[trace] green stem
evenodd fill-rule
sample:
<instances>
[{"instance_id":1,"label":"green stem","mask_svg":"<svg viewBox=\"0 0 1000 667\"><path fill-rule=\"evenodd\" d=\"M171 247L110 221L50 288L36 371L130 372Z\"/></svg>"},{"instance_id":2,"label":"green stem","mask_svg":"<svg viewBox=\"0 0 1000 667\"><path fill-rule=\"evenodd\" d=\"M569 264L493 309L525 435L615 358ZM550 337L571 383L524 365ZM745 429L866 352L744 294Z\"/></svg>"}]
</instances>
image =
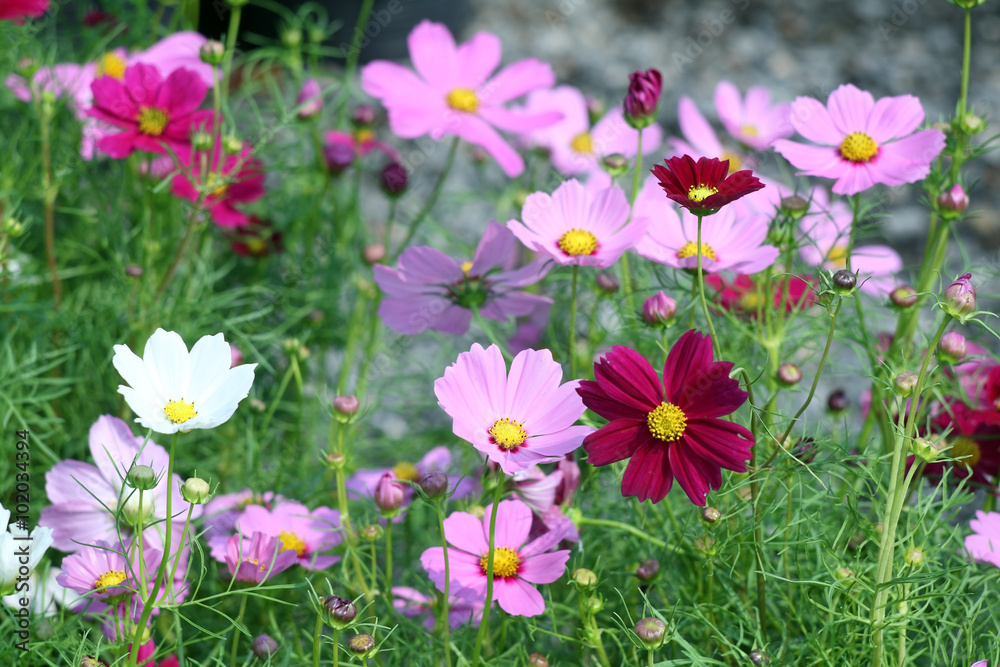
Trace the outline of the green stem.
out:
<instances>
[{"instance_id":1,"label":"green stem","mask_svg":"<svg viewBox=\"0 0 1000 667\"><path fill-rule=\"evenodd\" d=\"M225 102L229 93L232 70L232 64L241 16L242 6L237 5L232 7L232 12L228 29L223 66L223 82L221 88L221 93L222 101L221 107L224 111L227 108ZM221 132L221 128L216 128L218 132Z\"/></svg>"},{"instance_id":2,"label":"green stem","mask_svg":"<svg viewBox=\"0 0 1000 667\"><path fill-rule=\"evenodd\" d=\"M581 517L575 522L579 525L589 525L613 528L627 532L648 542L660 548L675 553L679 553L680 549L674 545L665 542L629 524L607 519L598 519L586 517Z\"/></svg>"},{"instance_id":3,"label":"green stem","mask_svg":"<svg viewBox=\"0 0 1000 667\"><path fill-rule=\"evenodd\" d=\"M643 130L638 131L637 147L637 151L633 181L633 185L630 200L630 219L632 216L632 209L634 209L634 204L641 187L641 182L640 173L642 168L643 154L642 142L643 140ZM629 266L628 253L626 252L621 255L622 286L627 306L630 311L634 311L635 307Z\"/></svg>"},{"instance_id":4,"label":"green stem","mask_svg":"<svg viewBox=\"0 0 1000 667\"><path fill-rule=\"evenodd\" d=\"M451 667L450 648L450 623L449 618L450 578L448 544L443 524L444 516L443 499L435 502L444 561L444 582L443 597L440 614L440 619L443 635L443 653L446 667Z\"/></svg>"},{"instance_id":5,"label":"green stem","mask_svg":"<svg viewBox=\"0 0 1000 667\"><path fill-rule=\"evenodd\" d=\"M971 54L971 8L966 7L964 11L964 30L963 53L961 83L959 105L959 112L960 116L964 116L967 111L967 104L970 72Z\"/></svg>"},{"instance_id":6,"label":"green stem","mask_svg":"<svg viewBox=\"0 0 1000 667\"><path fill-rule=\"evenodd\" d=\"M492 344L497 346L501 352L505 360L509 361L514 357L508 349L506 343L497 333L494 329L482 316L478 306L473 306L472 310L475 321Z\"/></svg>"},{"instance_id":7,"label":"green stem","mask_svg":"<svg viewBox=\"0 0 1000 667\"><path fill-rule=\"evenodd\" d=\"M387 518L385 531L386 549L386 593L390 606L392 605L392 586L393 570L392 541L392 518Z\"/></svg>"},{"instance_id":8,"label":"green stem","mask_svg":"<svg viewBox=\"0 0 1000 667\"><path fill-rule=\"evenodd\" d=\"M333 667L339 667L339 631L336 627L333 630L333 645L334 655L332 665L333 663Z\"/></svg>"},{"instance_id":9,"label":"green stem","mask_svg":"<svg viewBox=\"0 0 1000 667\"><path fill-rule=\"evenodd\" d=\"M440 194L447 176L450 171L454 161L460 141L460 137L456 136L453 139L443 168L429 198L410 224L410 226L406 236L396 252L392 256L393 261L404 250L408 247L416 232L420 225L427 216L436 202Z\"/></svg>"},{"instance_id":10,"label":"green stem","mask_svg":"<svg viewBox=\"0 0 1000 667\"><path fill-rule=\"evenodd\" d=\"M293 368L297 368L297 353L293 353L290 357L290 363L279 385L277 393L266 413L258 432L261 433L266 433L268 427L288 385L294 373Z\"/></svg>"},{"instance_id":11,"label":"green stem","mask_svg":"<svg viewBox=\"0 0 1000 667\"><path fill-rule=\"evenodd\" d=\"M59 310L62 300L62 286L55 254L54 205L57 193L57 189L53 184L51 160L51 149L50 126L51 115L48 103L41 101L39 105L42 152L44 203L44 233L46 258L51 278L55 308Z\"/></svg>"},{"instance_id":12,"label":"green stem","mask_svg":"<svg viewBox=\"0 0 1000 667\"><path fill-rule=\"evenodd\" d=\"M716 361L722 359L721 348L721 344L715 331L712 321L705 293L704 284L704 278L702 264L702 224L703 216L698 214L697 243L696 247L697 259L697 284L701 302L711 336Z\"/></svg>"},{"instance_id":13,"label":"green stem","mask_svg":"<svg viewBox=\"0 0 1000 667\"><path fill-rule=\"evenodd\" d=\"M338 109L337 122L337 128L345 127L348 104L350 99L350 92L359 59L361 47L360 43L364 37L364 32L375 0L364 0L359 15L352 37L352 42L347 57L342 85L340 104Z\"/></svg>"},{"instance_id":14,"label":"green stem","mask_svg":"<svg viewBox=\"0 0 1000 667\"><path fill-rule=\"evenodd\" d=\"M316 622L314 627L313 644L313 667L319 667L321 654L321 632L323 623L321 615L317 614ZM336 664L336 646L335 649L335 659L334 664Z\"/></svg>"},{"instance_id":15,"label":"green stem","mask_svg":"<svg viewBox=\"0 0 1000 667\"><path fill-rule=\"evenodd\" d=\"M136 625L128 660L129 667L136 667L137 663L139 646L145 629L156 603L164 578L171 551L172 530L170 528L172 521L172 479L176 445L179 433L175 432L172 437L168 458L166 497L166 524L163 553L153 587Z\"/></svg>"},{"instance_id":16,"label":"green stem","mask_svg":"<svg viewBox=\"0 0 1000 667\"><path fill-rule=\"evenodd\" d=\"M193 512L194 504L189 503L189 508L184 527L181 534L180 546L174 559L174 563L171 571L171 575L167 583L172 586L174 581L176 581L176 574L188 531L190 525Z\"/></svg>"},{"instance_id":17,"label":"green stem","mask_svg":"<svg viewBox=\"0 0 1000 667\"><path fill-rule=\"evenodd\" d=\"M390 198L389 206L390 206L382 241L383 248L388 252L391 240L391 234L397 208L397 203L398 199L395 196Z\"/></svg>"},{"instance_id":18,"label":"green stem","mask_svg":"<svg viewBox=\"0 0 1000 667\"><path fill-rule=\"evenodd\" d=\"M237 667L237 657L239 640L241 633L240 625L242 622L244 617L247 601L247 595L242 595L239 612L237 617L230 657L230 664L233 667Z\"/></svg>"},{"instance_id":19,"label":"green stem","mask_svg":"<svg viewBox=\"0 0 1000 667\"><path fill-rule=\"evenodd\" d=\"M480 657L483 640L488 630L490 612L493 600L494 578L493 573L495 545L495 530L498 507L502 497L504 485L503 473L499 471L496 489L494 495L490 521L486 576L487 582L486 598L481 621L477 635L472 662L472 667L479 667Z\"/></svg>"},{"instance_id":20,"label":"green stem","mask_svg":"<svg viewBox=\"0 0 1000 667\"><path fill-rule=\"evenodd\" d=\"M570 364L570 378L577 379L576 356L576 327L577 305L578 274L579 266L575 263L572 268L571 291L570 313L569 334L568 353Z\"/></svg>"}]
</instances>

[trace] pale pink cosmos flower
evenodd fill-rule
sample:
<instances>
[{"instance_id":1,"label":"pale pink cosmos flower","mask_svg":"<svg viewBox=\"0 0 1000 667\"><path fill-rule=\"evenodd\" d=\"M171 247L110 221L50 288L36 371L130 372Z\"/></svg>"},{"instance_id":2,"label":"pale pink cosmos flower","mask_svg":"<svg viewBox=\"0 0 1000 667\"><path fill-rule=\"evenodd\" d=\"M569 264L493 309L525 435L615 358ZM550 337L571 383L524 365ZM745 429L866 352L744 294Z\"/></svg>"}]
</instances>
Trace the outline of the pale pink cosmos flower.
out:
<instances>
[{"instance_id":1,"label":"pale pink cosmos flower","mask_svg":"<svg viewBox=\"0 0 1000 667\"><path fill-rule=\"evenodd\" d=\"M878 183L894 186L915 182L928 175L931 163L945 147L945 134L935 129L916 131L924 119L924 112L918 98L909 95L881 98L876 102L871 94L846 83L830 93L826 107L816 99L800 97L792 104L791 123L800 135L820 146L803 144L783 139L775 142L774 148L805 175L837 179L831 190L836 194L851 195L864 191Z\"/></svg>"},{"instance_id":2,"label":"pale pink cosmos flower","mask_svg":"<svg viewBox=\"0 0 1000 667\"><path fill-rule=\"evenodd\" d=\"M549 531L531 542L527 542L532 522L532 512L523 502L507 499L498 505L494 540L493 587L494 598L503 610L513 615L534 616L545 611L544 599L532 584L552 583L562 576L570 554L569 550L549 551L565 537L566 529ZM450 588L457 596L485 601L489 544L491 505L481 519L464 512L454 512L444 521L445 535L448 545ZM432 547L421 554L421 564L440 591L444 589L444 547Z\"/></svg>"},{"instance_id":3,"label":"pale pink cosmos flower","mask_svg":"<svg viewBox=\"0 0 1000 667\"><path fill-rule=\"evenodd\" d=\"M853 217L851 206L839 199L831 203L827 194L822 188L813 188L810 209L798 224L804 237L799 249L802 260L814 266L821 266L831 271L835 271L846 268L847 250ZM896 251L886 245L871 245L858 247L856 243L851 257L851 270L859 272L859 285L861 290L875 297L886 297L896 286L894 274L902 269L902 259Z\"/></svg>"},{"instance_id":4,"label":"pale pink cosmos flower","mask_svg":"<svg viewBox=\"0 0 1000 667\"><path fill-rule=\"evenodd\" d=\"M236 581L252 584L259 584L296 564L297 552L290 548L284 548L280 539L254 531L249 539L240 534L233 535L227 540L225 561L231 575Z\"/></svg>"},{"instance_id":5,"label":"pale pink cosmos flower","mask_svg":"<svg viewBox=\"0 0 1000 667\"><path fill-rule=\"evenodd\" d=\"M396 610L409 617L426 616L424 624L425 629L429 631L433 629L435 621L434 599L413 588L407 587L392 587L393 605ZM484 605L484 601L450 595L448 610L449 624L452 629L470 623L478 626L481 620Z\"/></svg>"},{"instance_id":6,"label":"pale pink cosmos flower","mask_svg":"<svg viewBox=\"0 0 1000 667\"><path fill-rule=\"evenodd\" d=\"M383 475L391 472L397 480L418 483L423 476L435 471L446 472L452 465L452 456L450 451L445 445L430 449L416 464L403 461L390 468L362 469L357 471L347 480L345 485L351 497L359 497L374 498L376 486ZM474 492L478 486L477 480L449 474L449 492L453 492L452 498L457 500L467 496ZM406 485L406 498L403 505L404 508L412 501L413 489ZM398 516L395 520L401 520L403 516Z\"/></svg>"},{"instance_id":7,"label":"pale pink cosmos flower","mask_svg":"<svg viewBox=\"0 0 1000 667\"><path fill-rule=\"evenodd\" d=\"M965 547L969 554L978 562L991 564L996 567L1000 567L1000 512L987 512L979 510L976 514L976 519L970 520L970 527L974 533L965 537Z\"/></svg>"},{"instance_id":8,"label":"pale pink cosmos flower","mask_svg":"<svg viewBox=\"0 0 1000 667\"><path fill-rule=\"evenodd\" d=\"M549 90L536 90L529 95L521 112L529 115L550 112L562 112L563 119L543 128L524 133L521 139L529 146L549 149L551 162L563 174L569 176L601 171L600 161L605 155L620 154L628 158L635 156L638 150L639 132L626 124L621 108L615 106L591 127L586 98L579 90L570 86L562 86ZM642 146L644 154L657 150L662 142L662 129L655 123L642 131Z\"/></svg>"},{"instance_id":9,"label":"pale pink cosmos flower","mask_svg":"<svg viewBox=\"0 0 1000 667\"><path fill-rule=\"evenodd\" d=\"M261 505L270 510L276 502L284 500L282 496L269 491L261 494L255 493L249 487L239 492L215 495L204 507L204 539L212 545L219 536L227 538L232 534L240 517L248 505Z\"/></svg>"},{"instance_id":10,"label":"pale pink cosmos flower","mask_svg":"<svg viewBox=\"0 0 1000 667\"><path fill-rule=\"evenodd\" d=\"M705 273L716 273L726 271L748 274L759 272L772 265L778 257L779 249L765 243L770 215L740 215L734 207L724 207L707 222L702 224L701 244L702 268ZM634 211L636 216L642 216L654 221L647 229L646 234L635 248L639 255L652 261L679 269L697 269L698 218L686 209L680 209L664 196L655 176L651 176L646 181L635 202Z\"/></svg>"},{"instance_id":11,"label":"pale pink cosmos flower","mask_svg":"<svg viewBox=\"0 0 1000 667\"><path fill-rule=\"evenodd\" d=\"M524 169L523 158L498 134L497 129L520 134L557 122L562 117L558 111L532 115L518 114L503 105L534 90L553 86L555 78L549 65L534 59L524 59L507 66L494 76L490 76L500 63L501 47L499 38L494 34L482 32L476 34L467 42L457 47L449 30L443 25L424 20L413 29L408 38L409 50L415 72L398 64L386 61L374 61L361 70L361 86L366 93L380 100L387 110L390 129L401 138L414 138L429 134L436 141L447 135L457 136L489 153L510 177L517 177Z\"/></svg>"},{"instance_id":12,"label":"pale pink cosmos flower","mask_svg":"<svg viewBox=\"0 0 1000 667\"><path fill-rule=\"evenodd\" d=\"M562 384L562 366L554 361L549 350L523 350L512 360L509 376L502 354L495 344L484 350L477 342L469 352L463 352L434 384L440 407L453 419L453 432L499 465L505 474L512 475L535 464L558 461L563 455L578 448L586 435L594 430L589 426L574 425L586 409L576 392L577 380Z\"/></svg>"},{"instance_id":13,"label":"pale pink cosmos flower","mask_svg":"<svg viewBox=\"0 0 1000 667\"><path fill-rule=\"evenodd\" d=\"M405 335L416 335L429 329L460 336L467 331L476 307L484 318L502 322L531 313L541 304L551 305L551 299L521 289L542 280L548 270L545 260L537 260L519 268L514 268L518 246L512 232L496 221L490 221L471 261L459 262L433 248L426 246L412 246L401 254L397 268L375 265L374 270L375 281L386 296L380 304L378 313L387 327Z\"/></svg>"},{"instance_id":14,"label":"pale pink cosmos flower","mask_svg":"<svg viewBox=\"0 0 1000 667\"><path fill-rule=\"evenodd\" d=\"M794 132L789 120L790 107L788 103L771 104L770 93L766 88L759 86L749 88L744 99L735 85L727 81L720 81L715 89L714 103L720 121L730 135L742 143L756 150L768 150L776 140L790 136Z\"/></svg>"},{"instance_id":15,"label":"pale pink cosmos flower","mask_svg":"<svg viewBox=\"0 0 1000 667\"><path fill-rule=\"evenodd\" d=\"M562 183L552 194L537 192L529 194L522 209L522 221L510 220L506 225L526 247L551 258L561 265L593 266L605 269L617 262L623 253L637 245L651 221L643 217L630 217L630 206L624 192L616 186L598 190L586 187L573 178Z\"/></svg>"},{"instance_id":16,"label":"pale pink cosmos flower","mask_svg":"<svg viewBox=\"0 0 1000 667\"><path fill-rule=\"evenodd\" d=\"M756 169L758 163L747 153L739 149L724 145L709 122L699 110L693 100L686 96L681 96L678 106L678 120L683 137L671 137L668 142L672 155L680 155L701 156L729 161L729 175L745 169Z\"/></svg>"}]
</instances>

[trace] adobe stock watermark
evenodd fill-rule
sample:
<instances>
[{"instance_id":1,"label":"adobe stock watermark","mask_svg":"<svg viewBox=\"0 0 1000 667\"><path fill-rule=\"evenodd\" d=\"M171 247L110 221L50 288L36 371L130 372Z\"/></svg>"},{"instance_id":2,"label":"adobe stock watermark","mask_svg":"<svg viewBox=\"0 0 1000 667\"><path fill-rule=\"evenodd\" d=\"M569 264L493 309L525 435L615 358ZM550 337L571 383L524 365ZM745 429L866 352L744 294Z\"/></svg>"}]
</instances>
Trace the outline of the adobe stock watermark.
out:
<instances>
[{"instance_id":1,"label":"adobe stock watermark","mask_svg":"<svg viewBox=\"0 0 1000 667\"><path fill-rule=\"evenodd\" d=\"M582 5L587 1L585 0L560 0L555 10L551 9L545 9L545 16L550 28L554 28L565 23L568 18Z\"/></svg>"},{"instance_id":2,"label":"adobe stock watermark","mask_svg":"<svg viewBox=\"0 0 1000 667\"><path fill-rule=\"evenodd\" d=\"M341 42L339 46L342 50L345 56L354 51L359 51L369 45L372 39L378 37L381 33L392 21L394 17L402 12L404 8L402 0L389 0L384 7L372 9L368 20L363 27L355 26L353 30L353 35L350 42Z\"/></svg>"},{"instance_id":3,"label":"adobe stock watermark","mask_svg":"<svg viewBox=\"0 0 1000 667\"><path fill-rule=\"evenodd\" d=\"M688 36L684 42L685 46L684 51L674 51L671 56L678 74L686 67L693 64L694 60L701 56L708 47L719 37L723 34L727 26L735 21L736 14L728 8L721 11L717 17L703 20L704 29L697 33L694 37ZM729 0L735 5L739 11L743 11L750 7L750 0Z\"/></svg>"},{"instance_id":4,"label":"adobe stock watermark","mask_svg":"<svg viewBox=\"0 0 1000 667\"><path fill-rule=\"evenodd\" d=\"M892 9L887 20L878 20L876 24L884 41L889 41L890 36L896 32L908 22L909 18L917 12L929 0L903 0L902 2L893 4Z\"/></svg>"}]
</instances>

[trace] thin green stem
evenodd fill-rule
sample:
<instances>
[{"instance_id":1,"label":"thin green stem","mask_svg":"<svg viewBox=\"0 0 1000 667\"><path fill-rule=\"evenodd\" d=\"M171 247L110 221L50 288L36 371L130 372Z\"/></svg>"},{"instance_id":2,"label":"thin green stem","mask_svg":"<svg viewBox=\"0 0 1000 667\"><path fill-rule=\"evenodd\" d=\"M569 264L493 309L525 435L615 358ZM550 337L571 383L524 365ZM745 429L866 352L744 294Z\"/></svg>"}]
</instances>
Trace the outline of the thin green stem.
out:
<instances>
[{"instance_id":1,"label":"thin green stem","mask_svg":"<svg viewBox=\"0 0 1000 667\"><path fill-rule=\"evenodd\" d=\"M333 638L332 640L334 655L332 663L333 667L339 667L339 629L335 628L333 630Z\"/></svg>"},{"instance_id":2,"label":"thin green stem","mask_svg":"<svg viewBox=\"0 0 1000 667\"><path fill-rule=\"evenodd\" d=\"M52 114L50 110L50 104L42 100L39 104L39 111L42 149L44 218L44 234L46 258L51 278L55 309L59 309L62 302L62 286L55 254L54 205L57 194L58 188L54 186L52 176L50 123Z\"/></svg>"},{"instance_id":3,"label":"thin green stem","mask_svg":"<svg viewBox=\"0 0 1000 667\"><path fill-rule=\"evenodd\" d=\"M576 359L576 327L577 305L578 276L579 266L575 263L572 268L571 291L569 333L568 352L570 367L570 378L577 378Z\"/></svg>"},{"instance_id":4,"label":"thin green stem","mask_svg":"<svg viewBox=\"0 0 1000 667\"><path fill-rule=\"evenodd\" d=\"M721 348L721 344L715 331L707 301L704 286L704 277L702 263L702 224L703 216L698 214L697 243L696 247L697 259L697 285L702 306L706 319L708 328L711 335L714 354L717 360L722 359Z\"/></svg>"},{"instance_id":5,"label":"thin green stem","mask_svg":"<svg viewBox=\"0 0 1000 667\"><path fill-rule=\"evenodd\" d=\"M337 128L345 127L348 104L350 100L350 92L357 67L361 48L361 41L365 39L365 29L375 0L364 0L360 10L358 20L353 33L351 46L347 56L337 116Z\"/></svg>"},{"instance_id":6,"label":"thin green stem","mask_svg":"<svg viewBox=\"0 0 1000 667\"><path fill-rule=\"evenodd\" d=\"M313 642L313 650L312 654L313 660L313 667L319 667L321 654L321 632L323 623L321 615L317 614L316 622L314 627ZM337 651L335 646L335 657ZM335 660L334 664L336 664L336 656Z\"/></svg>"},{"instance_id":7,"label":"thin green stem","mask_svg":"<svg viewBox=\"0 0 1000 667\"><path fill-rule=\"evenodd\" d=\"M491 513L489 535L486 576L487 582L486 598L481 621L477 635L472 662L472 667L479 667L483 639L488 631L490 613L493 600L494 578L493 573L495 545L495 532L498 507L502 497L504 485L503 473L499 472L497 481L497 485L494 495Z\"/></svg>"},{"instance_id":8,"label":"thin green stem","mask_svg":"<svg viewBox=\"0 0 1000 667\"><path fill-rule=\"evenodd\" d=\"M194 508L194 504L189 503L189 508L184 527L181 534L180 546L177 551L172 568L170 577L168 580L168 584L172 587L174 581L176 581L176 575L182 551L184 547Z\"/></svg>"},{"instance_id":9,"label":"thin green stem","mask_svg":"<svg viewBox=\"0 0 1000 667\"><path fill-rule=\"evenodd\" d=\"M575 522L579 525L589 525L613 528L627 532L648 542L658 547L674 553L679 553L680 549L674 545L659 539L631 525L613 520L605 519L598 519L587 517L581 517Z\"/></svg>"},{"instance_id":10,"label":"thin green stem","mask_svg":"<svg viewBox=\"0 0 1000 667\"><path fill-rule=\"evenodd\" d=\"M640 173L642 168L643 156L643 150L642 146L643 136L641 129L638 133L637 144L637 150L630 203L630 219L632 215L631 211L634 209L634 204L641 187L641 182ZM635 308L628 256L627 251L621 255L622 286L627 306L630 311L634 311Z\"/></svg>"},{"instance_id":11,"label":"thin green stem","mask_svg":"<svg viewBox=\"0 0 1000 667\"><path fill-rule=\"evenodd\" d=\"M386 596L391 606L392 603L392 589L393 567L392 542L392 521L389 517L386 522L385 534L386 546Z\"/></svg>"},{"instance_id":12,"label":"thin green stem","mask_svg":"<svg viewBox=\"0 0 1000 667\"><path fill-rule=\"evenodd\" d=\"M242 595L240 606L235 626L233 641L230 656L230 664L233 667L238 667L237 658L239 641L241 633L240 625L243 620L246 608L247 600L248 595Z\"/></svg>"},{"instance_id":13,"label":"thin green stem","mask_svg":"<svg viewBox=\"0 0 1000 667\"><path fill-rule=\"evenodd\" d=\"M449 149L445 164L431 193L423 208L418 213L410 224L407 234L403 241L392 256L393 261L404 249L408 247L416 232L435 204L443 188L444 183L450 171L454 161L460 141L460 137L455 136Z\"/></svg>"},{"instance_id":14,"label":"thin green stem","mask_svg":"<svg viewBox=\"0 0 1000 667\"><path fill-rule=\"evenodd\" d=\"M964 11L964 30L963 53L961 83L959 105L959 113L961 117L967 112L967 104L970 72L971 56L971 40L972 36L971 21L971 8L966 7Z\"/></svg>"},{"instance_id":15,"label":"thin green stem","mask_svg":"<svg viewBox=\"0 0 1000 667\"><path fill-rule=\"evenodd\" d=\"M293 368L297 367L297 357L295 352L290 357L290 363L279 385L277 393L266 413L258 431L260 433L266 433L268 427L294 373Z\"/></svg>"},{"instance_id":16,"label":"thin green stem","mask_svg":"<svg viewBox=\"0 0 1000 667\"><path fill-rule=\"evenodd\" d=\"M435 502L438 524L443 552L444 568L444 588L439 620L442 629L443 639L443 654L446 667L451 667L449 607L450 593L449 589L450 585L449 553L447 540L443 524L444 516L444 499Z\"/></svg>"},{"instance_id":17,"label":"thin green stem","mask_svg":"<svg viewBox=\"0 0 1000 667\"><path fill-rule=\"evenodd\" d=\"M232 70L232 65L241 16L242 6L238 5L232 7L232 12L228 29L223 66L223 80L221 88L221 92L222 102L221 107L224 111L227 108L225 102L228 96L230 87ZM221 127L216 129L221 132Z\"/></svg>"}]
</instances>

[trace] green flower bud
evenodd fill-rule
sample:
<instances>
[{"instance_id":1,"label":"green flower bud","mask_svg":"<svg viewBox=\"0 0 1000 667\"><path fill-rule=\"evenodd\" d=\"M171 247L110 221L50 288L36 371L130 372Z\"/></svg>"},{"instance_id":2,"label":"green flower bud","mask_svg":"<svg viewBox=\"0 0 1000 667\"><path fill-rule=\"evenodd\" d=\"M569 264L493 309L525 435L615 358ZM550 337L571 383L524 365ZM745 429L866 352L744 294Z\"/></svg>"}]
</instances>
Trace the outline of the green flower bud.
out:
<instances>
[{"instance_id":1,"label":"green flower bud","mask_svg":"<svg viewBox=\"0 0 1000 667\"><path fill-rule=\"evenodd\" d=\"M143 491L148 491L154 489L158 482L156 475L151 467L144 465L136 465L131 468L126 478L126 483L133 488Z\"/></svg>"},{"instance_id":2,"label":"green flower bud","mask_svg":"<svg viewBox=\"0 0 1000 667\"><path fill-rule=\"evenodd\" d=\"M195 505L206 504L212 497L210 486L208 482L201 478L195 477L187 479L182 485L181 490L182 497L190 503Z\"/></svg>"}]
</instances>

